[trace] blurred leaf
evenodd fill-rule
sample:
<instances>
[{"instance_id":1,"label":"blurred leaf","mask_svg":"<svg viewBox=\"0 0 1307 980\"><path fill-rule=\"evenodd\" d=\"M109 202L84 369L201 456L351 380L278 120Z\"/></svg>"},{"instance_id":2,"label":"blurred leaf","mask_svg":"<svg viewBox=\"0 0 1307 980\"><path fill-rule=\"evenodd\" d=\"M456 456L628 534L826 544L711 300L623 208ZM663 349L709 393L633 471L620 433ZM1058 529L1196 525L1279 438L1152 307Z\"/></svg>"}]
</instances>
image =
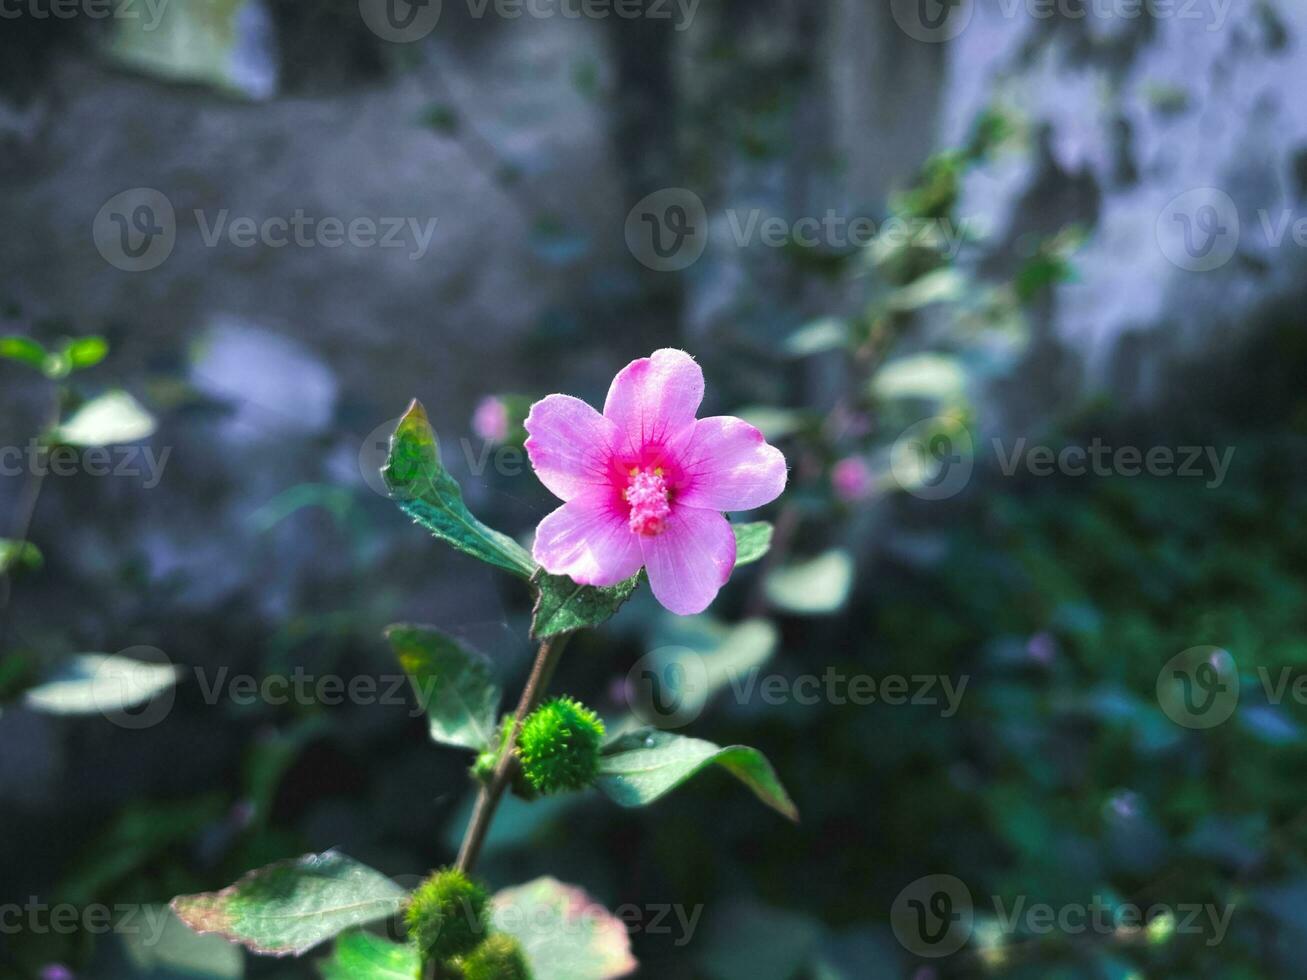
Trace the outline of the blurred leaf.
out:
<instances>
[{"instance_id":1,"label":"blurred leaf","mask_svg":"<svg viewBox=\"0 0 1307 980\"><path fill-rule=\"evenodd\" d=\"M90 715L117 712L143 704L158 694L174 686L180 678L180 669L170 664L157 664L124 657L90 653L73 656L60 666L53 678L26 692L25 703L30 708L54 715Z\"/></svg>"},{"instance_id":2,"label":"blurred leaf","mask_svg":"<svg viewBox=\"0 0 1307 980\"><path fill-rule=\"evenodd\" d=\"M826 317L811 322L795 331L786 338L783 348L786 353L795 357L806 357L846 346L851 338L847 322L837 317Z\"/></svg>"},{"instance_id":3,"label":"blurred leaf","mask_svg":"<svg viewBox=\"0 0 1307 980\"><path fill-rule=\"evenodd\" d=\"M805 414L797 411L762 405L753 405L737 410L736 415L761 431L768 441L777 441L800 430L806 422Z\"/></svg>"},{"instance_id":4,"label":"blurred leaf","mask_svg":"<svg viewBox=\"0 0 1307 980\"><path fill-rule=\"evenodd\" d=\"M659 648L651 653L651 669L660 680L663 704L675 704L675 716L690 719L697 716L710 699L728 685L764 664L773 656L779 639L776 627L766 619L749 619L728 628L708 617L674 617L669 615L670 629L658 633ZM660 719L648 718L655 723Z\"/></svg>"},{"instance_id":5,"label":"blurred leaf","mask_svg":"<svg viewBox=\"0 0 1307 980\"><path fill-rule=\"evenodd\" d=\"M626 976L635 971L637 964L631 953L629 936L625 925L579 888L546 877L496 893L493 899L492 925L495 930L513 936L519 941L529 963L533 980L607 980Z\"/></svg>"},{"instance_id":6,"label":"blurred leaf","mask_svg":"<svg viewBox=\"0 0 1307 980\"><path fill-rule=\"evenodd\" d=\"M758 521L731 525L737 541L736 567L756 562L765 556L770 551L774 528L770 522Z\"/></svg>"},{"instance_id":7,"label":"blurred leaf","mask_svg":"<svg viewBox=\"0 0 1307 980\"><path fill-rule=\"evenodd\" d=\"M183 2L164 3L144 11L138 18L115 17L107 49L109 57L119 64L165 80L209 84L217 89L251 98L268 98L275 90L277 71L275 48L267 39L272 29L270 16L260 0L190 0Z\"/></svg>"},{"instance_id":8,"label":"blurred leaf","mask_svg":"<svg viewBox=\"0 0 1307 980\"><path fill-rule=\"evenodd\" d=\"M416 980L420 970L420 955L414 945L395 943L361 929L355 929L340 935L330 958L319 961L318 970L323 980Z\"/></svg>"},{"instance_id":9,"label":"blurred leaf","mask_svg":"<svg viewBox=\"0 0 1307 980\"><path fill-rule=\"evenodd\" d=\"M459 117L456 109L446 104L440 103L434 103L423 110L419 118L423 125L437 132L447 135L451 135L457 132L459 127Z\"/></svg>"},{"instance_id":10,"label":"blurred leaf","mask_svg":"<svg viewBox=\"0 0 1307 980\"><path fill-rule=\"evenodd\" d=\"M333 850L279 862L249 873L223 891L176 897L171 904L178 917L199 934L216 933L257 953L276 955L299 955L347 929L395 915L407 893L386 876Z\"/></svg>"},{"instance_id":11,"label":"blurred leaf","mask_svg":"<svg viewBox=\"0 0 1307 980\"><path fill-rule=\"evenodd\" d=\"M526 579L535 574L536 566L530 554L513 539L481 523L467 509L458 483L445 469L440 460L437 438L420 403L415 400L401 420L392 438L388 460L382 472L393 499L402 510L431 533L460 551Z\"/></svg>"},{"instance_id":12,"label":"blurred leaf","mask_svg":"<svg viewBox=\"0 0 1307 980\"><path fill-rule=\"evenodd\" d=\"M882 399L918 398L943 403L956 403L964 398L966 390L966 373L959 359L948 355L929 353L894 359L888 362L877 372L871 383L871 393Z\"/></svg>"},{"instance_id":13,"label":"blurred leaf","mask_svg":"<svg viewBox=\"0 0 1307 980\"><path fill-rule=\"evenodd\" d=\"M111 391L95 398L81 406L69 419L52 434L52 440L58 443L77 446L104 446L141 440L151 435L156 430L156 420L131 395L123 391Z\"/></svg>"},{"instance_id":14,"label":"blurred leaf","mask_svg":"<svg viewBox=\"0 0 1307 980\"><path fill-rule=\"evenodd\" d=\"M437 742L479 751L489 748L496 737L496 720L502 693L492 674L489 660L433 627L399 624L388 627L385 633L412 683L419 703L427 711L432 739Z\"/></svg>"},{"instance_id":15,"label":"blurred leaf","mask_svg":"<svg viewBox=\"0 0 1307 980\"><path fill-rule=\"evenodd\" d=\"M931 271L907 285L900 287L892 292L887 301L888 308L896 312L909 312L921 309L931 304L956 300L963 295L965 284L965 277L955 269L948 267Z\"/></svg>"},{"instance_id":16,"label":"blurred leaf","mask_svg":"<svg viewBox=\"0 0 1307 980\"><path fill-rule=\"evenodd\" d=\"M167 906L144 906L136 918L139 928L123 928L119 930L128 960L138 970L148 974L165 971L201 978L221 978L235 980L244 976L243 957L239 949L218 936L201 936L187 928Z\"/></svg>"},{"instance_id":17,"label":"blurred leaf","mask_svg":"<svg viewBox=\"0 0 1307 980\"><path fill-rule=\"evenodd\" d=\"M0 538L0 575L7 574L11 569L22 568L32 571L38 570L44 565L44 558L37 546L27 541L18 541L6 538Z\"/></svg>"},{"instance_id":18,"label":"blurred leaf","mask_svg":"<svg viewBox=\"0 0 1307 980\"><path fill-rule=\"evenodd\" d=\"M599 788L619 805L632 808L651 804L690 779L705 768L715 764L725 769L748 786L760 800L791 820L798 821L798 812L766 758L758 750L743 746L720 747L712 743L653 729L642 729L624 735L604 748L600 763Z\"/></svg>"},{"instance_id":19,"label":"blurred leaf","mask_svg":"<svg viewBox=\"0 0 1307 980\"><path fill-rule=\"evenodd\" d=\"M774 571L766 581L766 590L769 600L778 608L788 612L813 615L834 613L847 602L853 579L853 561L848 552L836 549L802 563L788 566Z\"/></svg>"},{"instance_id":20,"label":"blurred leaf","mask_svg":"<svg viewBox=\"0 0 1307 980\"><path fill-rule=\"evenodd\" d=\"M109 343L101 336L87 336L72 340L65 347L63 352L72 370L83 370L97 365L104 360L109 351Z\"/></svg>"},{"instance_id":21,"label":"blurred leaf","mask_svg":"<svg viewBox=\"0 0 1307 980\"><path fill-rule=\"evenodd\" d=\"M539 641L564 633L599 625L612 617L637 589L643 576L641 572L612 587L596 587L579 585L566 576L549 575L541 569L532 580L537 596L533 612L531 635Z\"/></svg>"},{"instance_id":22,"label":"blurred leaf","mask_svg":"<svg viewBox=\"0 0 1307 980\"><path fill-rule=\"evenodd\" d=\"M0 338L0 357L22 363L34 368L39 371L43 370L47 354L43 346L38 342L27 337L19 336L5 336Z\"/></svg>"}]
</instances>

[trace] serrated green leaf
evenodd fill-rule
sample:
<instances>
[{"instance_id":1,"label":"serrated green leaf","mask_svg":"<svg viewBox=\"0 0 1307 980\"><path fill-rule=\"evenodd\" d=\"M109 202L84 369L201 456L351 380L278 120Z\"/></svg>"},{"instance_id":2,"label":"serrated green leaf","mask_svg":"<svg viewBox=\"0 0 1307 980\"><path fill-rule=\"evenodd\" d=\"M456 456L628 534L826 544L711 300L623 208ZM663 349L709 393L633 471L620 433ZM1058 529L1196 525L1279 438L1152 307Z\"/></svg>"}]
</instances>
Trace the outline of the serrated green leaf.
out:
<instances>
[{"instance_id":1,"label":"serrated green leaf","mask_svg":"<svg viewBox=\"0 0 1307 980\"><path fill-rule=\"evenodd\" d=\"M481 751L490 747L496 736L496 722L502 691L494 679L489 660L433 627L399 624L388 627L386 634L404 670L410 679L419 702L427 711L432 739L441 743Z\"/></svg>"},{"instance_id":2,"label":"serrated green leaf","mask_svg":"<svg viewBox=\"0 0 1307 980\"><path fill-rule=\"evenodd\" d=\"M737 553L736 558L736 567L756 562L765 556L770 549L774 530L771 522L759 521L731 525L736 538Z\"/></svg>"},{"instance_id":3,"label":"serrated green leaf","mask_svg":"<svg viewBox=\"0 0 1307 980\"><path fill-rule=\"evenodd\" d=\"M809 615L822 615L838 611L847 600L853 582L853 560L847 552L836 549L804 562L778 569L769 576L765 585L768 598L776 607L788 612Z\"/></svg>"},{"instance_id":4,"label":"serrated green leaf","mask_svg":"<svg viewBox=\"0 0 1307 980\"><path fill-rule=\"evenodd\" d=\"M22 363L34 368L39 371L43 369L47 353L40 343L27 337L19 336L0 337L0 357Z\"/></svg>"},{"instance_id":5,"label":"serrated green leaf","mask_svg":"<svg viewBox=\"0 0 1307 980\"><path fill-rule=\"evenodd\" d=\"M492 923L494 929L518 939L531 969L533 980L612 980L629 975L638 965L631 953L629 935L624 924L579 888L546 877L498 892L493 899Z\"/></svg>"},{"instance_id":6,"label":"serrated green leaf","mask_svg":"<svg viewBox=\"0 0 1307 980\"><path fill-rule=\"evenodd\" d=\"M176 897L171 906L179 918L199 934L219 934L257 953L275 955L299 955L347 929L389 917L399 910L407 892L381 873L334 851L279 862L249 873L222 891Z\"/></svg>"},{"instance_id":7,"label":"serrated green leaf","mask_svg":"<svg viewBox=\"0 0 1307 980\"><path fill-rule=\"evenodd\" d=\"M37 546L28 541L18 541L6 538L0 538L0 575L6 574L12 569L20 567L29 570L38 570L44 563L44 557Z\"/></svg>"},{"instance_id":8,"label":"serrated green leaf","mask_svg":"<svg viewBox=\"0 0 1307 980\"><path fill-rule=\"evenodd\" d=\"M653 729L641 729L622 736L603 749L597 786L619 805L630 807L644 806L653 803L710 765L720 766L747 785L760 800L791 820L798 821L798 812L768 761L758 750L744 746L719 747L713 743Z\"/></svg>"},{"instance_id":9,"label":"serrated green leaf","mask_svg":"<svg viewBox=\"0 0 1307 980\"><path fill-rule=\"evenodd\" d=\"M108 342L101 336L87 336L74 339L65 346L63 354L72 370L83 370L94 366L102 362L109 352Z\"/></svg>"},{"instance_id":10,"label":"serrated green leaf","mask_svg":"<svg viewBox=\"0 0 1307 980\"><path fill-rule=\"evenodd\" d=\"M72 417L52 434L52 440L58 443L77 446L103 446L136 441L150 436L156 429L155 419L126 391L111 391L95 398L81 406Z\"/></svg>"},{"instance_id":11,"label":"serrated green leaf","mask_svg":"<svg viewBox=\"0 0 1307 980\"><path fill-rule=\"evenodd\" d=\"M420 955L416 947L410 944L395 943L361 929L355 929L338 936L332 956L318 963L318 970L323 980L416 980L420 975Z\"/></svg>"},{"instance_id":12,"label":"serrated green leaf","mask_svg":"<svg viewBox=\"0 0 1307 980\"><path fill-rule=\"evenodd\" d=\"M597 626L613 616L638 588L641 580L641 572L612 587L581 586L566 576L549 575L541 569L531 581L536 593L531 633L535 639L541 640L579 629Z\"/></svg>"},{"instance_id":13,"label":"serrated green leaf","mask_svg":"<svg viewBox=\"0 0 1307 980\"><path fill-rule=\"evenodd\" d=\"M89 653L74 656L65 661L52 678L25 693L26 707L49 714L62 715L88 715L114 713L141 705L175 685L181 676L178 668L170 664L158 664L126 657Z\"/></svg>"},{"instance_id":14,"label":"serrated green leaf","mask_svg":"<svg viewBox=\"0 0 1307 980\"><path fill-rule=\"evenodd\" d=\"M488 527L473 516L465 505L459 484L445 469L440 461L438 441L421 404L415 400L400 421L392 437L389 455L382 473L393 499L403 511L432 534L464 553L529 580L537 566L527 551L510 537Z\"/></svg>"}]
</instances>

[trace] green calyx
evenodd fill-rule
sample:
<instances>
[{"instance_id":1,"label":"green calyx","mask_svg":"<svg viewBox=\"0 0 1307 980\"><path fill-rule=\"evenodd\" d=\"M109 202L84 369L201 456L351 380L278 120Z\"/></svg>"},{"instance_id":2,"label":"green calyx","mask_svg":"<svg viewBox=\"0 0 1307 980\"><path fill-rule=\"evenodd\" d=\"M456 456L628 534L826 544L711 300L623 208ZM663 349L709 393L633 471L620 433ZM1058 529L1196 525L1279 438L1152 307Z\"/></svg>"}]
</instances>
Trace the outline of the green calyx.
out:
<instances>
[{"instance_id":1,"label":"green calyx","mask_svg":"<svg viewBox=\"0 0 1307 980\"><path fill-rule=\"evenodd\" d=\"M600 747L605 733L604 725L596 714L573 698L558 698L543 705L527 718L520 733L517 750L525 779L539 792L545 794L561 791L582 789L594 782L598 771Z\"/></svg>"},{"instance_id":2,"label":"green calyx","mask_svg":"<svg viewBox=\"0 0 1307 980\"><path fill-rule=\"evenodd\" d=\"M486 889L460 871L452 868L436 871L413 892L404 910L404 917L409 935L417 944L425 961L445 962L473 951L487 937L489 896Z\"/></svg>"},{"instance_id":3,"label":"green calyx","mask_svg":"<svg viewBox=\"0 0 1307 980\"><path fill-rule=\"evenodd\" d=\"M493 775L515 721L514 716L507 715L503 718L494 747L483 751L478 755L471 769L472 776L483 785L490 785ZM519 767L514 767L511 779L511 787L514 795L525 800L534 800L538 795L535 789L527 780Z\"/></svg>"},{"instance_id":4,"label":"green calyx","mask_svg":"<svg viewBox=\"0 0 1307 980\"><path fill-rule=\"evenodd\" d=\"M460 963L464 980L530 980L531 973L525 957L517 940L507 934L497 933L489 937Z\"/></svg>"}]
</instances>

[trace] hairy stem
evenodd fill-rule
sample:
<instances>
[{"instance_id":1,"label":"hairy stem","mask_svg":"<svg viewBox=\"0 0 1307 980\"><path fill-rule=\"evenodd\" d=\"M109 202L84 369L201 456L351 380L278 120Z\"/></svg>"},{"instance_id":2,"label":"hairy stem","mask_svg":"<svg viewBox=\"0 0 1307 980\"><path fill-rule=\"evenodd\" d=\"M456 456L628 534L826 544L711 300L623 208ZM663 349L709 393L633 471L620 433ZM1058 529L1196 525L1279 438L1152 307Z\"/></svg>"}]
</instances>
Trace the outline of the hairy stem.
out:
<instances>
[{"instance_id":1,"label":"hairy stem","mask_svg":"<svg viewBox=\"0 0 1307 980\"><path fill-rule=\"evenodd\" d=\"M570 634L563 634L541 643L530 674L515 713L514 722L501 749L494 772L488 784L480 789L472 816L462 842L457 862L458 869L470 875L474 868L494 815L512 775L512 769L516 763L515 748L524 720L542 699Z\"/></svg>"}]
</instances>

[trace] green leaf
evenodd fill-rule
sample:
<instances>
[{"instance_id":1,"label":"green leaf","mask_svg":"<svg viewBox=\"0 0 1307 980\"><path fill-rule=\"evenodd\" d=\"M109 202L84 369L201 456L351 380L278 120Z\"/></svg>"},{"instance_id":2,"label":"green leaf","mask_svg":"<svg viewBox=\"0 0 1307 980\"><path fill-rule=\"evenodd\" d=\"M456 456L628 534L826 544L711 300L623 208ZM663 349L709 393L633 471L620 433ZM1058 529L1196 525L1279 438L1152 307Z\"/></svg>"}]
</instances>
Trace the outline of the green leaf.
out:
<instances>
[{"instance_id":1,"label":"green leaf","mask_svg":"<svg viewBox=\"0 0 1307 980\"><path fill-rule=\"evenodd\" d=\"M433 627L399 624L388 627L385 632L405 672L410 678L419 702L427 711L432 739L441 743L481 751L490 747L496 738L496 723L501 691L493 676L488 660Z\"/></svg>"},{"instance_id":2,"label":"green leaf","mask_svg":"<svg viewBox=\"0 0 1307 980\"><path fill-rule=\"evenodd\" d=\"M760 800L791 820L798 821L798 812L766 758L755 749L744 746L720 747L710 742L652 729L642 729L622 736L606 747L600 761L599 788L621 806L636 807L653 803L710 765L721 766L748 786Z\"/></svg>"},{"instance_id":3,"label":"green leaf","mask_svg":"<svg viewBox=\"0 0 1307 980\"><path fill-rule=\"evenodd\" d=\"M770 522L760 521L737 524L732 526L736 539L737 552L736 559L736 567L756 562L765 556L770 549L774 530Z\"/></svg>"},{"instance_id":4,"label":"green leaf","mask_svg":"<svg viewBox=\"0 0 1307 980\"><path fill-rule=\"evenodd\" d=\"M782 345L786 353L794 357L806 357L843 347L849 343L850 335L848 325L844 320L834 317L825 317L807 324L788 336Z\"/></svg>"},{"instance_id":5,"label":"green leaf","mask_svg":"<svg viewBox=\"0 0 1307 980\"><path fill-rule=\"evenodd\" d=\"M323 980L416 980L420 975L420 955L416 947L410 944L395 943L361 929L356 929L343 934L337 939L332 956L319 962L318 969Z\"/></svg>"},{"instance_id":6,"label":"green leaf","mask_svg":"<svg viewBox=\"0 0 1307 980\"><path fill-rule=\"evenodd\" d=\"M244 976L244 959L239 949L217 936L201 936L188 929L167 906L142 906L139 920L143 928L123 928L120 934L127 958L140 976L169 976L182 975L202 980L237 980Z\"/></svg>"},{"instance_id":7,"label":"green leaf","mask_svg":"<svg viewBox=\"0 0 1307 980\"><path fill-rule=\"evenodd\" d=\"M964 401L966 392L966 373L958 357L934 353L924 353L895 359L885 364L873 379L870 387L873 394L882 399L916 398L950 404Z\"/></svg>"},{"instance_id":8,"label":"green leaf","mask_svg":"<svg viewBox=\"0 0 1307 980\"><path fill-rule=\"evenodd\" d=\"M111 391L95 398L81 406L72 417L52 434L52 440L58 443L77 446L101 446L138 441L149 436L156 430L156 420L126 391Z\"/></svg>"},{"instance_id":9,"label":"green leaf","mask_svg":"<svg viewBox=\"0 0 1307 980\"><path fill-rule=\"evenodd\" d=\"M788 612L810 615L828 614L838 611L847 601L853 578L853 560L846 551L835 549L805 562L778 569L770 575L766 583L767 596L776 607Z\"/></svg>"},{"instance_id":10,"label":"green leaf","mask_svg":"<svg viewBox=\"0 0 1307 980\"><path fill-rule=\"evenodd\" d=\"M19 336L5 336L0 338L0 357L22 363L34 368L39 371L43 370L47 354L43 346L38 342L27 337Z\"/></svg>"},{"instance_id":11,"label":"green leaf","mask_svg":"<svg viewBox=\"0 0 1307 980\"><path fill-rule=\"evenodd\" d=\"M441 464L437 439L421 404L415 400L400 421L392 438L389 455L382 473L392 497L403 511L432 534L464 553L527 579L535 573L537 566L527 551L513 539L484 525L467 510L458 483Z\"/></svg>"},{"instance_id":12,"label":"green leaf","mask_svg":"<svg viewBox=\"0 0 1307 980\"><path fill-rule=\"evenodd\" d=\"M44 563L44 557L36 545L26 541L18 541L6 538L0 538L0 575L6 574L12 569L20 567L32 571L39 570Z\"/></svg>"},{"instance_id":13,"label":"green leaf","mask_svg":"<svg viewBox=\"0 0 1307 980\"><path fill-rule=\"evenodd\" d=\"M381 873L334 851L279 862L249 873L234 884L218 892L176 897L171 906L180 919L200 934L216 933L257 953L275 955L299 955L351 927L359 926L394 915L400 908L407 892Z\"/></svg>"},{"instance_id":14,"label":"green leaf","mask_svg":"<svg viewBox=\"0 0 1307 980\"><path fill-rule=\"evenodd\" d=\"M141 705L174 686L180 678L180 670L173 665L152 663L127 657L88 653L69 658L51 679L25 693L25 704L34 710L57 715L88 715L112 713Z\"/></svg>"},{"instance_id":15,"label":"green leaf","mask_svg":"<svg viewBox=\"0 0 1307 980\"><path fill-rule=\"evenodd\" d=\"M638 965L631 953L629 935L623 923L596 902L581 889L544 877L497 893L493 899L492 924L494 929L515 937L521 945L531 969L533 980L611 980L629 975Z\"/></svg>"},{"instance_id":16,"label":"green leaf","mask_svg":"<svg viewBox=\"0 0 1307 980\"><path fill-rule=\"evenodd\" d=\"M63 354L72 370L83 370L94 366L102 362L109 352L108 342L101 336L87 336L72 340L64 347Z\"/></svg>"},{"instance_id":17,"label":"green leaf","mask_svg":"<svg viewBox=\"0 0 1307 980\"><path fill-rule=\"evenodd\" d=\"M641 580L641 572L612 587L581 586L565 576L549 575L541 569L531 581L537 595L534 609L531 633L535 639L540 640L576 630L596 626L611 618L636 590Z\"/></svg>"}]
</instances>

